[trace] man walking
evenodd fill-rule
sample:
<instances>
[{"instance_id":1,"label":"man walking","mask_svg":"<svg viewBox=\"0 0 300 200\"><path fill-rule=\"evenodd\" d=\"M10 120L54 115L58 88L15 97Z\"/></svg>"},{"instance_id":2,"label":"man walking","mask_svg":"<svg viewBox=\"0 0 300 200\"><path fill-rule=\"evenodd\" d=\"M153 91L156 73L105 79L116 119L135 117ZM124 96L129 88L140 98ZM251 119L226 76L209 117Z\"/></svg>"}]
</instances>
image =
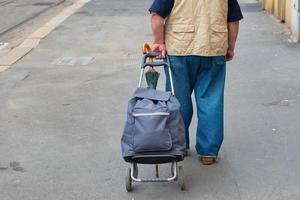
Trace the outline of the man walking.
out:
<instances>
[{"instance_id":1,"label":"man walking","mask_svg":"<svg viewBox=\"0 0 300 200\"><path fill-rule=\"evenodd\" d=\"M153 49L156 52L160 52L163 58L168 53L171 63L174 82L175 93L181 105L181 111L186 129L187 150L190 148L189 133L189 127L192 119L193 111L191 96L194 91L197 108L198 123L196 137L196 149L202 163L206 165L213 164L217 158L219 150L223 141L223 109L226 62L232 60L234 56L234 50L239 28L239 22L243 17L237 0L154 0L150 9L154 42ZM167 90L171 90L168 79L166 85Z\"/></svg>"}]
</instances>

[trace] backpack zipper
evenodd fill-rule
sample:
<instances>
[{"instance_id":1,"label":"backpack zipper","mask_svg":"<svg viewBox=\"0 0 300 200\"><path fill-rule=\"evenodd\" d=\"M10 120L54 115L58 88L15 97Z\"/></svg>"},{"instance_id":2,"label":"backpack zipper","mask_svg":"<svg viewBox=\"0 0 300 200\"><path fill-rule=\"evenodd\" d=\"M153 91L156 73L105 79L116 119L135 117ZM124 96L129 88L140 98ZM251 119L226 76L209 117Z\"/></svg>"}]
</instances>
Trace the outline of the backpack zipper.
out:
<instances>
[{"instance_id":1,"label":"backpack zipper","mask_svg":"<svg viewBox=\"0 0 300 200\"><path fill-rule=\"evenodd\" d=\"M170 114L171 113L163 112L155 112L153 113L133 113L134 118L135 117L148 116L169 116Z\"/></svg>"}]
</instances>

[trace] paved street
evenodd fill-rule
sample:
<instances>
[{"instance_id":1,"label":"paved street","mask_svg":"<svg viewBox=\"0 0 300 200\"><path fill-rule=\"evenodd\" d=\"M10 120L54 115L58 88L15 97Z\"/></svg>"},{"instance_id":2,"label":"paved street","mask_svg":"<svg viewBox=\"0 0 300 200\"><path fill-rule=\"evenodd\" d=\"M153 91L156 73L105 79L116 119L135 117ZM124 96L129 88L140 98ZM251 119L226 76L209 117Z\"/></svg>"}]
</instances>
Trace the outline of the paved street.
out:
<instances>
[{"instance_id":1,"label":"paved street","mask_svg":"<svg viewBox=\"0 0 300 200\"><path fill-rule=\"evenodd\" d=\"M127 101L137 85L140 61L140 46L144 41L151 42L149 18L147 10L152 0L92 0L65 21L43 40L38 47L16 64L0 75L0 200L140 200L300 200L300 127L299 122L300 114L300 44L288 43L288 37L282 29L283 25L262 11L259 6L251 1L242 4L245 19L241 22L241 31L234 61L228 63L225 110L225 140L218 163L212 166L204 166L199 163L195 150L180 164L184 166L187 190L182 193L176 183L135 184L133 193L126 193L124 181L127 164L122 159L120 153L120 139L126 115ZM145 166L140 169L141 176L154 176L153 167ZM162 166L162 174L168 175L168 166ZM195 130L196 118L192 121L191 133ZM67 63L57 62L61 60L73 60ZM80 59L89 61L83 64Z\"/></svg>"},{"instance_id":2,"label":"paved street","mask_svg":"<svg viewBox=\"0 0 300 200\"><path fill-rule=\"evenodd\" d=\"M0 10L1 14L0 29L0 35L2 35L13 28L20 25L28 20L32 19L33 18L49 8L49 7L54 6L63 2L63 0L51 0L47 2L42 2L38 0L0 0Z\"/></svg>"},{"instance_id":3,"label":"paved street","mask_svg":"<svg viewBox=\"0 0 300 200\"><path fill-rule=\"evenodd\" d=\"M37 0L0 0L0 10L1 16L0 21L0 50L3 46L1 44L5 43L9 43L9 47L12 48L19 44L27 36L39 27L44 24L52 17L56 15L63 9L67 6L71 4L77 0L49 0L45 1ZM0 57L3 53L0 51Z\"/></svg>"}]
</instances>

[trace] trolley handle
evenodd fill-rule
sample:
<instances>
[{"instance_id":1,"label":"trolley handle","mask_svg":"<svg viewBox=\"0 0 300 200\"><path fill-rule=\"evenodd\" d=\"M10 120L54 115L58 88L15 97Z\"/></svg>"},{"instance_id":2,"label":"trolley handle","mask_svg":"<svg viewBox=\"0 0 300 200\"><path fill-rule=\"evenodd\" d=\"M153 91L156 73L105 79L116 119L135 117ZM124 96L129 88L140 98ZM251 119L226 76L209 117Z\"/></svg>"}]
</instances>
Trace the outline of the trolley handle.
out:
<instances>
[{"instance_id":1,"label":"trolley handle","mask_svg":"<svg viewBox=\"0 0 300 200\"><path fill-rule=\"evenodd\" d=\"M146 63L148 58L152 59L157 57L160 56L160 53L156 52L152 52L150 53L145 53L143 57L143 63Z\"/></svg>"},{"instance_id":2,"label":"trolley handle","mask_svg":"<svg viewBox=\"0 0 300 200\"><path fill-rule=\"evenodd\" d=\"M155 61L153 62L147 62L143 64L142 68L145 68L149 66L150 67L157 67L164 66L168 66L168 64L166 62L162 61Z\"/></svg>"},{"instance_id":3,"label":"trolley handle","mask_svg":"<svg viewBox=\"0 0 300 200\"><path fill-rule=\"evenodd\" d=\"M151 53L148 53L144 55L143 60L141 67L144 68L149 67L147 66L152 67L158 67L163 66L170 67L170 64L168 56L167 56L162 60L151 62L152 61L148 62L147 61L148 58L152 59L157 57L161 55L159 54L161 53L155 52Z\"/></svg>"},{"instance_id":4,"label":"trolley handle","mask_svg":"<svg viewBox=\"0 0 300 200\"><path fill-rule=\"evenodd\" d=\"M171 87L171 91L172 95L175 95L173 80L172 76L171 67L168 55L162 60L161 61L147 62L147 59L150 58L155 58L158 56L160 56L160 53L155 52L153 53L149 53L145 54L142 61L140 77L138 87L141 88L142 86L142 82L144 74L145 68L149 66L150 67L161 67L159 66L167 67L168 69L169 78Z\"/></svg>"}]
</instances>

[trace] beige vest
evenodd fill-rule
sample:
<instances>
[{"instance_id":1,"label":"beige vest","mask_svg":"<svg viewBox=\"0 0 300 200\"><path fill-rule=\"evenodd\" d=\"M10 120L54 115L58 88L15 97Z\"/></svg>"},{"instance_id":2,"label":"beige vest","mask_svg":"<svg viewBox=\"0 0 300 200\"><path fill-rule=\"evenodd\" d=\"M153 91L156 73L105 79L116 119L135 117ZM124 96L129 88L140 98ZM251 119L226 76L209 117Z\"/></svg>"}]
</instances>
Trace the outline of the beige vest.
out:
<instances>
[{"instance_id":1,"label":"beige vest","mask_svg":"<svg viewBox=\"0 0 300 200\"><path fill-rule=\"evenodd\" d=\"M165 41L167 50L169 55L175 55L182 56L187 55L210 56L216 56L225 55L228 47L228 35L227 22L228 4L228 0L175 0L174 6L170 15L165 22Z\"/></svg>"}]
</instances>

